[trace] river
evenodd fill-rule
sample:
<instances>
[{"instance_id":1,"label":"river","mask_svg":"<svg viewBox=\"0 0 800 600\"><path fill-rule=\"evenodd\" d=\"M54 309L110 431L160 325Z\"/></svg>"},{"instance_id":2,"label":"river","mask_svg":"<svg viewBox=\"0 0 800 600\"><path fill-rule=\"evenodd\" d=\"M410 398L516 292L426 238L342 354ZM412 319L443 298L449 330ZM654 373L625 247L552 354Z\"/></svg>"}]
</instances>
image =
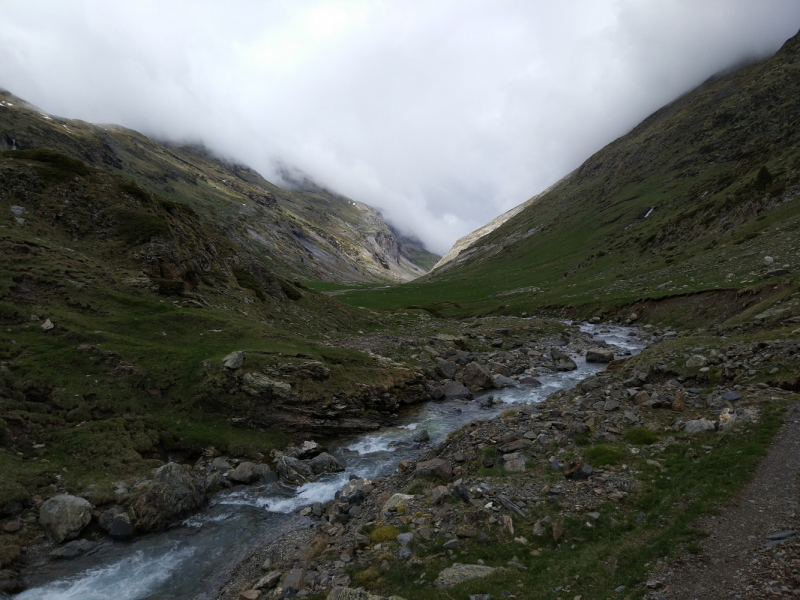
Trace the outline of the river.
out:
<instances>
[{"instance_id":1,"label":"river","mask_svg":"<svg viewBox=\"0 0 800 600\"><path fill-rule=\"evenodd\" d=\"M542 387L521 386L490 392L504 401L502 405L482 409L476 401L454 400L421 404L399 418L396 426L329 442L329 451L348 467L344 473L324 476L317 482L292 489L278 482L252 486L239 486L216 495L202 511L163 532L139 537L129 542L104 541L88 553L71 561L53 561L28 569L25 580L33 587L12 598L16 600L167 600L211 600L236 564L259 546L264 545L291 530L311 525L310 519L296 515L296 509L318 501L325 503L348 481L350 474L371 478L391 474L401 459L416 457L420 446L412 441L415 430L427 429L433 444L443 440L448 433L477 418L493 418L510 405L523 403L536 404L557 390L571 387L604 367L577 359L578 370L537 377ZM583 324L581 329L634 355L645 346L640 338L629 336L630 328ZM599 334L600 328L610 330Z\"/></svg>"}]
</instances>

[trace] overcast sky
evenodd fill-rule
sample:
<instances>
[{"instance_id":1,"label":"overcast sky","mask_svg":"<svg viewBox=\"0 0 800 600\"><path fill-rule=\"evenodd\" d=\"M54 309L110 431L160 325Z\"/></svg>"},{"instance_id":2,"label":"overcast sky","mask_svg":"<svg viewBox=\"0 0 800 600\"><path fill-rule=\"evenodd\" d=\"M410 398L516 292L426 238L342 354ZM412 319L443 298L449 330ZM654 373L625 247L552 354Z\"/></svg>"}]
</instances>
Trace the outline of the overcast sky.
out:
<instances>
[{"instance_id":1,"label":"overcast sky","mask_svg":"<svg viewBox=\"0 0 800 600\"><path fill-rule=\"evenodd\" d=\"M771 54L800 28L799 0L410 0L382 1L142 0L131 2L100 0L0 0L0 86L58 116L125 125L154 137L202 142L222 154L246 163L277 183L276 160L299 168L323 185L381 209L388 220L421 238L433 252L444 253L455 240L558 180L603 146L631 129L648 114L722 69L746 58Z\"/></svg>"}]
</instances>

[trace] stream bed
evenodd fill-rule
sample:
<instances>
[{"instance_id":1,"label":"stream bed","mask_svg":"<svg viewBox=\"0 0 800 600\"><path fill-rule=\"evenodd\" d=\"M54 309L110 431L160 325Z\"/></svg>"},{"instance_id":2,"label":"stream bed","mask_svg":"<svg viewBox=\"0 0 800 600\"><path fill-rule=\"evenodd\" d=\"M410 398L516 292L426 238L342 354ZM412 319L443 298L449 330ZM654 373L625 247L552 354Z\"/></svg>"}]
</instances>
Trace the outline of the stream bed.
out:
<instances>
[{"instance_id":1,"label":"stream bed","mask_svg":"<svg viewBox=\"0 0 800 600\"><path fill-rule=\"evenodd\" d=\"M319 481L294 489L277 482L250 486L238 486L215 495L203 510L162 532L139 537L129 542L104 541L83 556L72 560L52 561L28 569L25 574L29 589L13 598L17 600L167 600L212 600L235 566L256 548L267 544L289 531L310 526L311 520L296 514L297 509L315 502L327 502L348 481L351 474L371 478L388 475L396 469L400 460L417 457L420 445L412 441L415 431L428 430L431 445L442 441L448 433L477 418L492 418L513 404L537 404L557 390L569 388L606 366L601 364L589 364L577 357L578 370L539 376L542 387L520 386L487 392L503 400L502 404L483 409L477 401L453 400L416 405L399 418L396 426L328 442L329 451L346 466L346 472L322 476ZM631 329L623 327L597 326L583 324L580 329L631 354L638 353L646 344L637 336L629 336Z\"/></svg>"}]
</instances>

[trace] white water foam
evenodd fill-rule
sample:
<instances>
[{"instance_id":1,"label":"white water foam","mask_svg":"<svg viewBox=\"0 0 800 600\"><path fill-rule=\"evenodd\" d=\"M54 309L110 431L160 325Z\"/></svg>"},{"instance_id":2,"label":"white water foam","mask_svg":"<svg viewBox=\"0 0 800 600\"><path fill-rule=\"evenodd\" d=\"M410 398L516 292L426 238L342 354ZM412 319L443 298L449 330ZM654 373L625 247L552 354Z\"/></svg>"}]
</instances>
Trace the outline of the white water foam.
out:
<instances>
[{"instance_id":1,"label":"white water foam","mask_svg":"<svg viewBox=\"0 0 800 600\"><path fill-rule=\"evenodd\" d=\"M182 524L189 527L201 527L207 523L218 523L226 520L234 516L234 512L226 512L215 515L207 515L203 513L199 513L183 521Z\"/></svg>"},{"instance_id":2,"label":"white water foam","mask_svg":"<svg viewBox=\"0 0 800 600\"><path fill-rule=\"evenodd\" d=\"M348 450L356 452L360 455L389 451L391 448L391 439L383 437L378 437L376 438L368 438L362 439L346 447Z\"/></svg>"},{"instance_id":3,"label":"white water foam","mask_svg":"<svg viewBox=\"0 0 800 600\"><path fill-rule=\"evenodd\" d=\"M145 557L144 553L139 551L111 565L88 570L67 579L56 581L45 586L28 590L15 597L15 600L106 600L110 598L117 600L135 600L147 597L161 586L183 562L194 554L194 549L190 547L178 548L174 544L167 552Z\"/></svg>"}]
</instances>

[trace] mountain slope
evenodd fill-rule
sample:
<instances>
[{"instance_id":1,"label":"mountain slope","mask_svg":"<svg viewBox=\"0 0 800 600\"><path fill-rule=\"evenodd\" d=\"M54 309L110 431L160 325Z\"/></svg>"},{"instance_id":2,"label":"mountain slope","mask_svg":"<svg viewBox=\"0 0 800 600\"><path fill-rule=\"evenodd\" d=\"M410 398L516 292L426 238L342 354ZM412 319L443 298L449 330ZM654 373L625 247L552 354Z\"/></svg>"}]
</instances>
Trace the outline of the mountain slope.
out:
<instances>
[{"instance_id":1,"label":"mountain slope","mask_svg":"<svg viewBox=\"0 0 800 600\"><path fill-rule=\"evenodd\" d=\"M725 289L760 289L762 277L784 289L787 276L790 284L799 266L800 208L800 40L795 35L772 58L707 82L653 114L628 134L600 150L571 175L488 234L482 236L461 252L463 260L402 288L402 296L353 292L339 298L362 305L383 306L451 301L450 313L491 310L515 313L546 307L568 307L586 314L651 298Z\"/></svg>"},{"instance_id":2,"label":"mountain slope","mask_svg":"<svg viewBox=\"0 0 800 600\"><path fill-rule=\"evenodd\" d=\"M203 147L173 145L155 142L136 132L115 126L99 126L47 115L7 92L0 92L0 149L50 148L134 181L145 190L189 206L212 222L228 237L256 252L264 254L275 269L290 277L331 281L406 281L426 272L398 252L398 240L374 208L327 191L304 178L293 182L292 189L283 189L265 180L250 168L217 158Z\"/></svg>"}]
</instances>

